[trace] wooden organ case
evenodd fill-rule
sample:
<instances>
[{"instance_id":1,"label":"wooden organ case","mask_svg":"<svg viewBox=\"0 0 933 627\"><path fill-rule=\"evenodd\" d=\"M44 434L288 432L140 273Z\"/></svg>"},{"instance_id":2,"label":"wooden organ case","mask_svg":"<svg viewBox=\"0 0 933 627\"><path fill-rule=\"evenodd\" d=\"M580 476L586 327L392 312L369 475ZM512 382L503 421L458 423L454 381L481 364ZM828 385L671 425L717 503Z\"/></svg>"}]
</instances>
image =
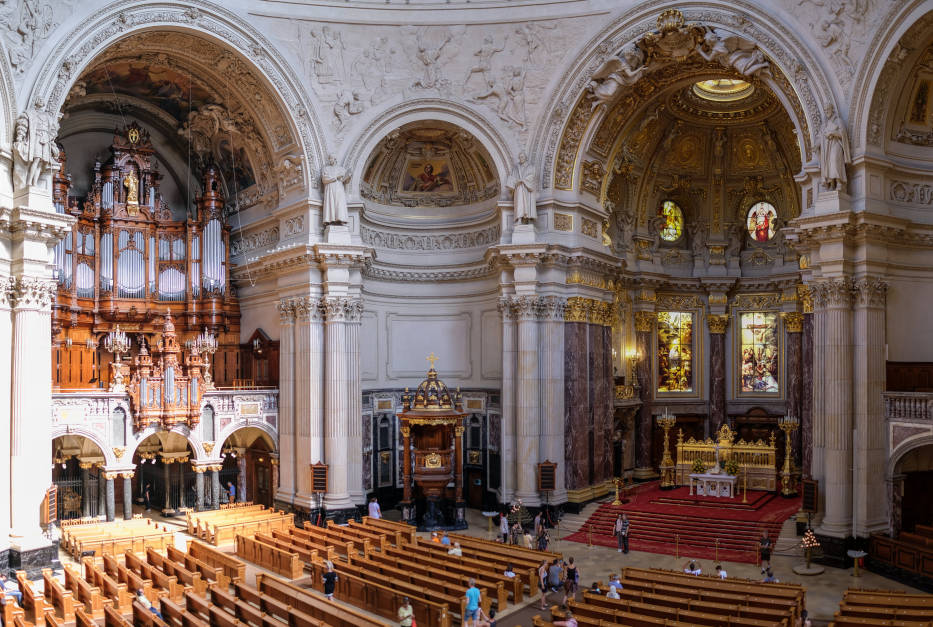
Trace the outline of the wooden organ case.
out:
<instances>
[{"instance_id":1,"label":"wooden organ case","mask_svg":"<svg viewBox=\"0 0 933 627\"><path fill-rule=\"evenodd\" d=\"M159 192L160 174L149 134L135 123L115 132L109 161L95 163L91 188L83 200L69 195L71 178L64 175L65 162L53 181L55 210L78 217L72 233L56 248L54 262L59 291L53 309L53 386L59 390L119 387L122 382L149 380L154 372L192 381L230 385L239 375L239 307L229 281L229 229L225 221L220 173L214 165L205 166L201 176L202 189L186 219L176 220ZM113 356L105 350L103 338L113 330L123 331L130 339L129 358L112 365ZM192 349L194 337L205 330L216 337L216 353L211 356L209 372L199 372L203 364ZM173 403L164 418L175 423L194 409L179 410L164 389ZM133 397L136 412L146 405L154 388L151 382L141 398Z\"/></svg>"}]
</instances>

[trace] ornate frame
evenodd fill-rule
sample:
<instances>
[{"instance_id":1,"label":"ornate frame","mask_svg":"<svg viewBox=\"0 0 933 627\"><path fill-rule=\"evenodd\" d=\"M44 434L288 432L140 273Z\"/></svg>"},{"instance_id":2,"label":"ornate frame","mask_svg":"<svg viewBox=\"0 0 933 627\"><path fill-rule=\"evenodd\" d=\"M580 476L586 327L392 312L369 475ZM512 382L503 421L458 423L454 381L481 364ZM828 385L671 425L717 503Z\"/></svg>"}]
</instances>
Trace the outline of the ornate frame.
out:
<instances>
[{"instance_id":1,"label":"ornate frame","mask_svg":"<svg viewBox=\"0 0 933 627\"><path fill-rule=\"evenodd\" d=\"M786 398L787 377L783 318L781 316L781 293L766 293L764 294L738 294L730 307L732 342L733 347L731 363L732 399L768 399L779 401ZM776 327L778 350L778 392L742 392L741 387L741 329L740 325L741 315L749 313L767 313L776 315Z\"/></svg>"},{"instance_id":2,"label":"ornate frame","mask_svg":"<svg viewBox=\"0 0 933 627\"><path fill-rule=\"evenodd\" d=\"M693 317L693 390L689 392L667 392L658 390L659 361L658 356L658 320L655 321L652 337L652 353L651 357L652 377L652 390L654 399L700 399L704 397L706 379L704 367L706 360L703 326L705 320L703 303L697 295L658 295L655 315L664 312L675 312L690 313Z\"/></svg>"}]
</instances>

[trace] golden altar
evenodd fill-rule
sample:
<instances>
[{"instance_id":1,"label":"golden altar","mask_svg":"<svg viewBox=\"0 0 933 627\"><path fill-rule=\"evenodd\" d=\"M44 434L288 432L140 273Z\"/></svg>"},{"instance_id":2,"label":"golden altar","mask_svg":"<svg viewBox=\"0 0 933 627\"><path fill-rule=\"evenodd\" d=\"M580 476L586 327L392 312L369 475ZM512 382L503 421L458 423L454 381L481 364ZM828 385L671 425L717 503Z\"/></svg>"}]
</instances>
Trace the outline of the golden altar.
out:
<instances>
[{"instance_id":1,"label":"golden altar","mask_svg":"<svg viewBox=\"0 0 933 627\"><path fill-rule=\"evenodd\" d=\"M678 486L690 485L690 475L695 472L693 466L696 459L702 459L707 469L716 467L718 451L718 462L722 469L728 460L735 460L739 467L739 478L744 473L747 479L747 488L754 490L775 491L777 487L775 434L773 431L767 443L760 439L756 442L735 441L736 433L725 423L717 433L715 439L697 440L692 437L683 441L683 431L679 429L676 446L675 480Z\"/></svg>"}]
</instances>

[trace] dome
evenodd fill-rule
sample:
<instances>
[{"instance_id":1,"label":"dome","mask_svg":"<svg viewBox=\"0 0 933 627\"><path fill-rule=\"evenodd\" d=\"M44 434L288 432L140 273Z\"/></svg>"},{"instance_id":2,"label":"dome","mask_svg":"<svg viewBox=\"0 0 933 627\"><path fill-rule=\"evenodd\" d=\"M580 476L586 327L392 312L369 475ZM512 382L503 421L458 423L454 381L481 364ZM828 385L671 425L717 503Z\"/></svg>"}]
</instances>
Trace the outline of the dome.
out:
<instances>
[{"instance_id":1,"label":"dome","mask_svg":"<svg viewBox=\"0 0 933 627\"><path fill-rule=\"evenodd\" d=\"M458 410L461 402L459 390L450 392L446 384L438 378L438 373L432 365L427 374L427 378L418 385L416 392L412 395L407 387L402 398L406 411L412 410L417 411L443 411L447 412Z\"/></svg>"}]
</instances>

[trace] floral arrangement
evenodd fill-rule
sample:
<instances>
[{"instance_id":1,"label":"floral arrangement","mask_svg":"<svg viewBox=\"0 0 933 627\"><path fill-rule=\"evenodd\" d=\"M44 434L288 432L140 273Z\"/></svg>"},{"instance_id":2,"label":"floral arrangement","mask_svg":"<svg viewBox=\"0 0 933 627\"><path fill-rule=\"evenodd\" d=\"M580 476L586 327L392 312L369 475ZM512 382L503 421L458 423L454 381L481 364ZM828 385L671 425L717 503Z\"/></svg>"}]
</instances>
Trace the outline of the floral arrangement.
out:
<instances>
[{"instance_id":1,"label":"floral arrangement","mask_svg":"<svg viewBox=\"0 0 933 627\"><path fill-rule=\"evenodd\" d=\"M692 469L694 473L700 474L706 472L706 466L702 459L696 458L693 463Z\"/></svg>"},{"instance_id":2,"label":"floral arrangement","mask_svg":"<svg viewBox=\"0 0 933 627\"><path fill-rule=\"evenodd\" d=\"M728 474L733 476L737 475L740 469L738 462L734 459L729 459L725 464L724 469Z\"/></svg>"}]
</instances>

